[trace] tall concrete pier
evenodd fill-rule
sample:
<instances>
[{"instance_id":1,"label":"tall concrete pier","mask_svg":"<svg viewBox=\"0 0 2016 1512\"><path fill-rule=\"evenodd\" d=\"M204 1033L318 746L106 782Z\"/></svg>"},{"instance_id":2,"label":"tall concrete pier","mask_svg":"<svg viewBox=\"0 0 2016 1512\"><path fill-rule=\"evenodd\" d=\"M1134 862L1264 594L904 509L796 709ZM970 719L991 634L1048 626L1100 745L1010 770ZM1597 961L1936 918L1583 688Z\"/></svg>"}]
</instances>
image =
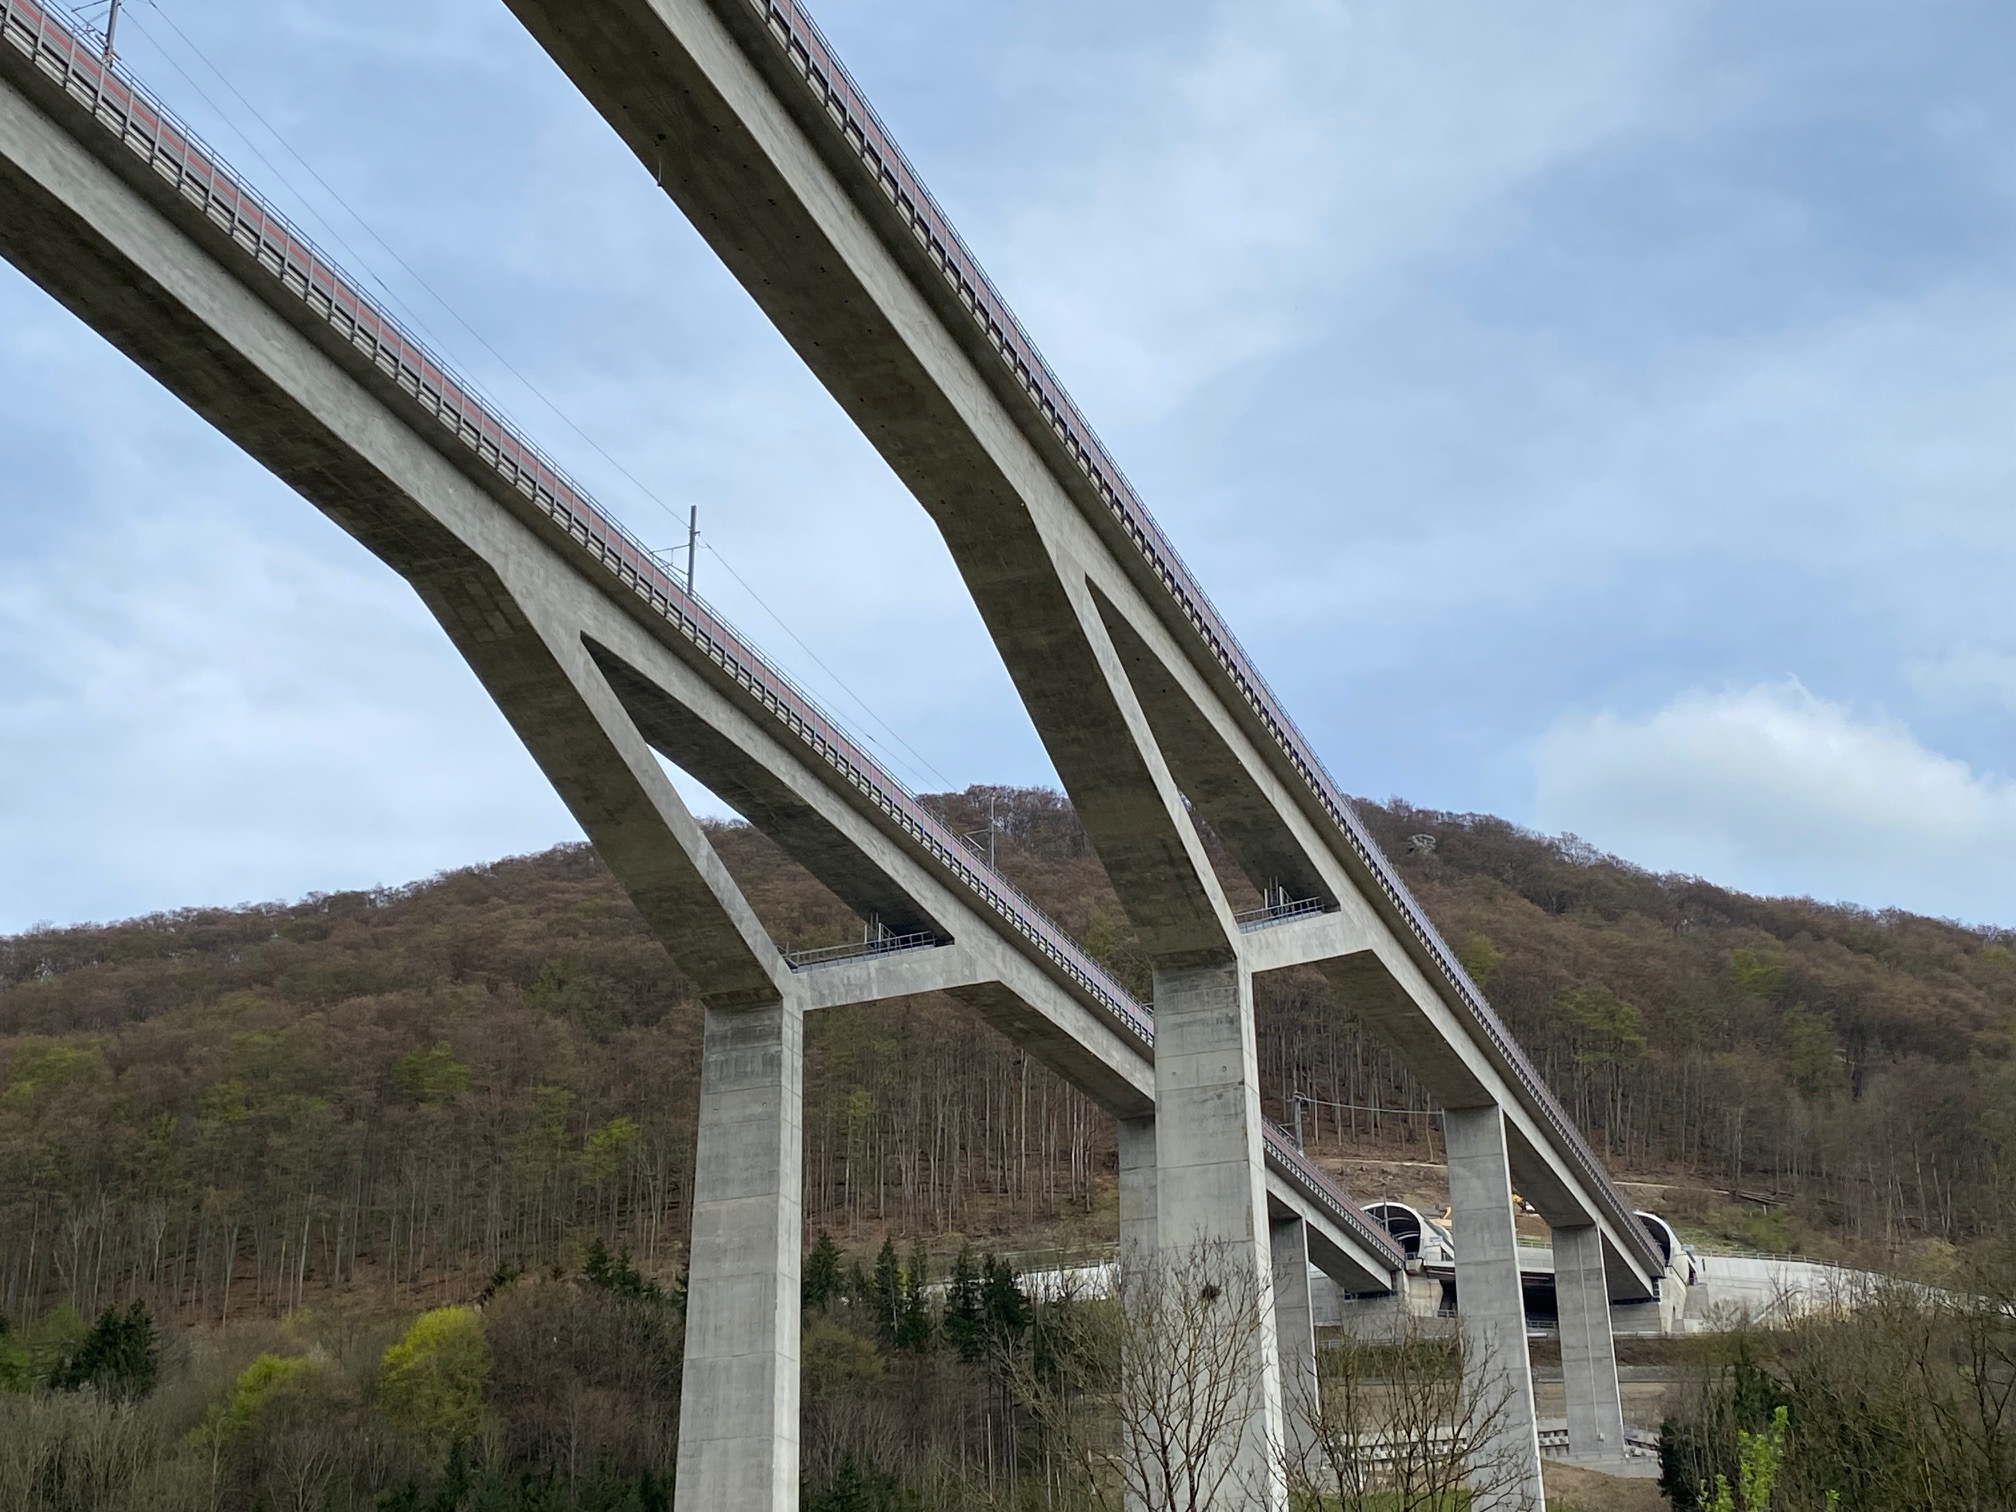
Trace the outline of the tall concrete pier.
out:
<instances>
[{"instance_id":1,"label":"tall concrete pier","mask_svg":"<svg viewBox=\"0 0 2016 1512\"><path fill-rule=\"evenodd\" d=\"M795 1507L798 1497L800 1266L802 1235L802 999L705 1009L700 1103L687 1300L688 1319L676 1482L683 1503L717 1507Z\"/></svg>"},{"instance_id":2,"label":"tall concrete pier","mask_svg":"<svg viewBox=\"0 0 2016 1512\"><path fill-rule=\"evenodd\" d=\"M1503 1118L1497 1106L1445 1110L1444 1123L1456 1256L1456 1281L1464 1354L1465 1386L1478 1420L1487 1426L1477 1445L1473 1506L1480 1512L1519 1512L1545 1501L1540 1475L1537 1423L1526 1343L1526 1324L1512 1204L1509 1155Z\"/></svg>"}]
</instances>

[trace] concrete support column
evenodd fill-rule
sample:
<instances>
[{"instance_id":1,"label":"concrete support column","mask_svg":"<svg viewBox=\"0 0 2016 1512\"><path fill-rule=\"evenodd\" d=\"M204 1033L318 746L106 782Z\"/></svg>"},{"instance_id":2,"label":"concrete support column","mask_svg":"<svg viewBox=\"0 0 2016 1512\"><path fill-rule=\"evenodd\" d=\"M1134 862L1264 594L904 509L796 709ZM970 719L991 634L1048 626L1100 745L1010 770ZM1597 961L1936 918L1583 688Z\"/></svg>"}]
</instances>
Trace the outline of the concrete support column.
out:
<instances>
[{"instance_id":1,"label":"concrete support column","mask_svg":"<svg viewBox=\"0 0 2016 1512\"><path fill-rule=\"evenodd\" d=\"M1151 1258L1157 1246L1156 1120L1152 1114L1143 1118L1118 1120L1119 1239L1121 1262Z\"/></svg>"},{"instance_id":2,"label":"concrete support column","mask_svg":"<svg viewBox=\"0 0 2016 1512\"><path fill-rule=\"evenodd\" d=\"M1493 1431L1473 1456L1473 1506L1476 1512L1531 1512L1545 1505L1503 1116L1497 1105L1444 1111L1456 1263L1457 1302L1464 1346L1466 1383L1472 1396L1490 1416Z\"/></svg>"},{"instance_id":3,"label":"concrete support column","mask_svg":"<svg viewBox=\"0 0 2016 1512\"><path fill-rule=\"evenodd\" d=\"M1565 1387L1570 1455L1578 1459L1617 1459L1624 1455L1624 1427L1601 1235L1596 1225L1555 1228L1552 1233L1559 1329Z\"/></svg>"},{"instance_id":4,"label":"concrete support column","mask_svg":"<svg viewBox=\"0 0 2016 1512\"><path fill-rule=\"evenodd\" d=\"M1118 1119L1119 1263L1124 1271L1153 1263L1157 1248L1156 1124L1153 1114L1137 1119ZM1127 1476L1123 1485L1123 1512L1147 1512L1147 1507L1132 1476ZM1138 1451L1131 1441L1125 1451L1131 1456ZM1123 1425L1130 1435L1133 1428Z\"/></svg>"},{"instance_id":5,"label":"concrete support column","mask_svg":"<svg viewBox=\"0 0 2016 1512\"><path fill-rule=\"evenodd\" d=\"M1236 1457L1214 1506L1268 1512L1286 1505L1280 1461L1281 1396L1270 1303L1272 1279L1250 973L1237 962L1156 971L1154 978L1156 1113L1156 1198L1158 1248L1166 1264L1182 1265L1205 1245L1234 1274L1228 1279L1260 1300L1264 1314L1252 1340L1250 1370L1253 1389L1247 1427L1236 1443L1213 1447Z\"/></svg>"},{"instance_id":6,"label":"concrete support column","mask_svg":"<svg viewBox=\"0 0 2016 1512\"><path fill-rule=\"evenodd\" d=\"M1314 1316L1306 1224L1301 1218L1287 1218L1270 1224L1270 1242L1277 1355L1279 1364L1284 1456L1289 1469L1315 1478L1317 1440L1314 1425L1318 1418L1320 1394L1314 1331Z\"/></svg>"},{"instance_id":7,"label":"concrete support column","mask_svg":"<svg viewBox=\"0 0 2016 1512\"><path fill-rule=\"evenodd\" d=\"M802 1237L802 1014L790 1000L751 1007L705 1009L697 1153L675 1501L676 1512L716 1512L723 1507L763 1512L795 1512L799 1502L800 1260Z\"/></svg>"}]
</instances>

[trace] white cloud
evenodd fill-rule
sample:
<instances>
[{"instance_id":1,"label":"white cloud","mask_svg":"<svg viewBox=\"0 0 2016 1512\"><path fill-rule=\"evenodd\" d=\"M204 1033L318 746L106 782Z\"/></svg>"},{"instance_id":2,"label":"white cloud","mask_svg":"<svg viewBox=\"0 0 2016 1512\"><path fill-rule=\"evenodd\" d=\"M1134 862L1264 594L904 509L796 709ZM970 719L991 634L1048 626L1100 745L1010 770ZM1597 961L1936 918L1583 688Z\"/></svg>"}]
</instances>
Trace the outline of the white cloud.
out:
<instances>
[{"instance_id":1,"label":"white cloud","mask_svg":"<svg viewBox=\"0 0 2016 1512\"><path fill-rule=\"evenodd\" d=\"M1075 25L1022 55L1006 85L1032 102L1018 146L1042 171L1016 170L1030 202L1003 216L1001 269L1010 292L1071 383L1110 425L1166 415L1216 378L1324 335L1340 305L1378 305L1393 275L1459 242L1514 187L1644 122L1667 92L1661 85L1693 17L1683 8L1438 7L1308 0L1220 0L1181 20L1116 38L1110 51L1091 50Z\"/></svg>"},{"instance_id":2,"label":"white cloud","mask_svg":"<svg viewBox=\"0 0 2016 1512\"><path fill-rule=\"evenodd\" d=\"M1929 750L1898 722L1864 719L1790 681L1778 685L1686 694L1646 717L1602 713L1562 719L1536 746L1536 816L1542 828L1571 831L1643 865L1697 874L1751 891L1800 894L2007 924L2016 920L2016 784Z\"/></svg>"}]
</instances>

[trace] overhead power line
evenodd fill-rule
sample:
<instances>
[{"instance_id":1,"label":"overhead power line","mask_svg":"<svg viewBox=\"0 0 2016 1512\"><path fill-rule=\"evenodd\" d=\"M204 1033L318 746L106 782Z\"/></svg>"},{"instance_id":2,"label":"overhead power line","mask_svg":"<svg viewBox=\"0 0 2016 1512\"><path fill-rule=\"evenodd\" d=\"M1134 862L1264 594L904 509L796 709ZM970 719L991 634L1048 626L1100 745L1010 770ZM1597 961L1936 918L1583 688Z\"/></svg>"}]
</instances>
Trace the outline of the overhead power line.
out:
<instances>
[{"instance_id":1,"label":"overhead power line","mask_svg":"<svg viewBox=\"0 0 2016 1512\"><path fill-rule=\"evenodd\" d=\"M421 275L264 115L157 1L148 0L150 8L253 120L418 287L531 395L662 512L688 529L685 587L692 590L697 539L696 516L690 513L686 519L572 418ZM190 74L167 48L128 11L126 15L213 113L294 196L343 251L429 343L445 351L447 346L307 194ZM864 730L863 735L918 776L927 772L949 791L956 785L924 757L839 676L727 560L710 541L705 546L749 596L861 712L920 765L913 767ZM105 33L107 56L123 0L111 0Z\"/></svg>"}]
</instances>

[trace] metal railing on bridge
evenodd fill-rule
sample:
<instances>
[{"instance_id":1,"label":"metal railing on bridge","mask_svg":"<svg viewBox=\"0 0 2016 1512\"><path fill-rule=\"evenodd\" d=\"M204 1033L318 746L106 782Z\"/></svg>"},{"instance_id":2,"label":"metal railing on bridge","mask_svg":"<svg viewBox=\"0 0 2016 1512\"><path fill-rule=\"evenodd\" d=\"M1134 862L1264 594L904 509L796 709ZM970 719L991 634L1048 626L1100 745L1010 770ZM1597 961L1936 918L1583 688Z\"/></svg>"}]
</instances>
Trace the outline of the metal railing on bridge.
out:
<instances>
[{"instance_id":1,"label":"metal railing on bridge","mask_svg":"<svg viewBox=\"0 0 2016 1512\"><path fill-rule=\"evenodd\" d=\"M861 941L797 950L785 950L781 952L793 971L933 947L940 943L936 935L927 931L896 935L886 934Z\"/></svg>"},{"instance_id":2,"label":"metal railing on bridge","mask_svg":"<svg viewBox=\"0 0 2016 1512\"><path fill-rule=\"evenodd\" d=\"M1147 1047L1153 1044L1152 1014L1012 883L978 857L907 788L870 758L794 680L733 631L725 617L683 587L632 531L601 509L561 467L502 416L490 400L360 289L309 237L237 175L152 92L88 42L85 24L47 0L0 0L0 46L10 47L86 111L174 195L219 230L262 271L315 314L383 378L589 553L871 802L917 846L1103 1009L1111 1022ZM1295 1169L1346 1219L1373 1241L1384 1232L1270 1124L1266 1148ZM988 300L1007 310L988 283Z\"/></svg>"},{"instance_id":3,"label":"metal railing on bridge","mask_svg":"<svg viewBox=\"0 0 2016 1512\"><path fill-rule=\"evenodd\" d=\"M1606 1169L1355 814L1349 802L1055 373L803 6L795 0L746 0L816 98L819 114L841 134L1073 459L1278 748L1341 832L1350 850L1486 1039L1604 1202L1621 1241L1640 1251L1638 1258L1657 1273L1657 1257L1632 1217L1632 1210Z\"/></svg>"},{"instance_id":4,"label":"metal railing on bridge","mask_svg":"<svg viewBox=\"0 0 2016 1512\"><path fill-rule=\"evenodd\" d=\"M1255 908L1237 912L1234 917L1242 932L1252 932L1303 917L1320 914L1326 911L1325 900L1318 898L1269 901Z\"/></svg>"},{"instance_id":5,"label":"metal railing on bridge","mask_svg":"<svg viewBox=\"0 0 2016 1512\"><path fill-rule=\"evenodd\" d=\"M330 327L404 395L560 527L876 806L937 863L1100 1005L1115 1025L1146 1045L1153 1037L1151 1016L1026 895L978 858L901 783L873 761L797 683L733 630L724 616L682 586L630 530L599 507L553 460L501 415L493 403L360 289L314 242L237 175L143 85L87 42L85 26L53 4L0 0L0 43L24 55L188 204Z\"/></svg>"}]
</instances>

